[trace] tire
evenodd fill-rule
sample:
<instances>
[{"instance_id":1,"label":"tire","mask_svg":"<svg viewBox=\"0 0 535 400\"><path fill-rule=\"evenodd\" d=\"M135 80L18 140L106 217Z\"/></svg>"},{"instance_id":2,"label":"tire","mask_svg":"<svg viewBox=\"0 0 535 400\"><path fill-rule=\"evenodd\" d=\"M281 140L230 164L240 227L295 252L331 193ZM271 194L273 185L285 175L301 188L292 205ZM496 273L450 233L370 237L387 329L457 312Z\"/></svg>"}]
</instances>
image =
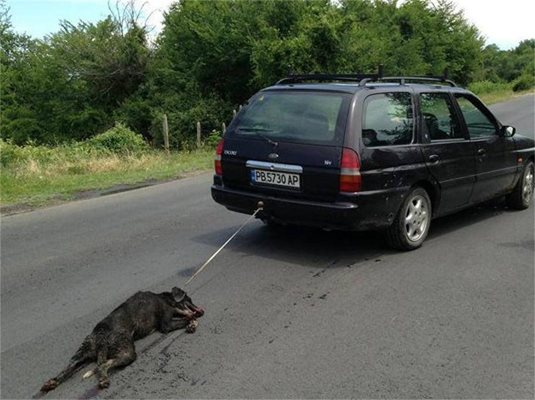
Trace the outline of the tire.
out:
<instances>
[{"instance_id":1,"label":"tire","mask_svg":"<svg viewBox=\"0 0 535 400\"><path fill-rule=\"evenodd\" d=\"M385 237L388 244L395 249L407 251L416 249L421 246L427 236L431 222L432 212L431 202L427 193L423 188L417 187L409 191L393 223L385 232Z\"/></svg>"},{"instance_id":2,"label":"tire","mask_svg":"<svg viewBox=\"0 0 535 400\"><path fill-rule=\"evenodd\" d=\"M523 210L529 208L531 202L533 197L534 183L534 163L530 159L525 165L521 176L514 189L506 198L507 205L512 209Z\"/></svg>"}]
</instances>

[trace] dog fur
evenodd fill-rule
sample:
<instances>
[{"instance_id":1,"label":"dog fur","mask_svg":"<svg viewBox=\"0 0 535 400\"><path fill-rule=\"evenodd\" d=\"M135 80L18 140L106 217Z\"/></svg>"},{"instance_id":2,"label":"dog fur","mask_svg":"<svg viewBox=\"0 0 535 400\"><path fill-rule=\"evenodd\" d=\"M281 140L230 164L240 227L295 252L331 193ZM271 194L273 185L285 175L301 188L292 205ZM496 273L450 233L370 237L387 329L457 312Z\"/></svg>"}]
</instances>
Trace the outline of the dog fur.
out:
<instances>
[{"instance_id":1,"label":"dog fur","mask_svg":"<svg viewBox=\"0 0 535 400\"><path fill-rule=\"evenodd\" d=\"M91 334L87 336L64 370L55 377L50 379L42 386L41 391L46 392L50 391L69 378L86 364L96 361L97 367L84 374L84 378L97 374L100 388L107 388L110 384L108 373L110 369L127 366L136 360L135 340L145 337L155 331L165 333L184 328L190 333L194 332L198 324L196 320L204 314L204 310L194 305L185 292L174 286L171 291L157 294L152 292L137 292L114 310L106 317L96 325Z\"/></svg>"}]
</instances>

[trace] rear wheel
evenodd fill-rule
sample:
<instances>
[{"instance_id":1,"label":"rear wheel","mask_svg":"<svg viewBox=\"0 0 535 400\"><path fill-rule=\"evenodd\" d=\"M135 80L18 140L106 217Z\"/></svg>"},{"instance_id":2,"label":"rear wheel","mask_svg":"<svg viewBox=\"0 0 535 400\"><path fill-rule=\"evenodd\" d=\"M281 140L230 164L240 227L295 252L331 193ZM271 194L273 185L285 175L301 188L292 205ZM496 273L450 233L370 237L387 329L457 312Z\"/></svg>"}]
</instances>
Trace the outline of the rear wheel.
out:
<instances>
[{"instance_id":1,"label":"rear wheel","mask_svg":"<svg viewBox=\"0 0 535 400\"><path fill-rule=\"evenodd\" d=\"M388 244L392 247L401 250L412 250L420 247L427 236L430 226L432 213L431 204L428 194L424 189L418 187L411 190L406 197L392 225L386 230L385 235Z\"/></svg>"},{"instance_id":2,"label":"rear wheel","mask_svg":"<svg viewBox=\"0 0 535 400\"><path fill-rule=\"evenodd\" d=\"M524 168L522 175L514 189L506 198L507 204L510 208L521 210L528 208L530 204L533 197L534 185L534 164L532 161L528 161Z\"/></svg>"}]
</instances>

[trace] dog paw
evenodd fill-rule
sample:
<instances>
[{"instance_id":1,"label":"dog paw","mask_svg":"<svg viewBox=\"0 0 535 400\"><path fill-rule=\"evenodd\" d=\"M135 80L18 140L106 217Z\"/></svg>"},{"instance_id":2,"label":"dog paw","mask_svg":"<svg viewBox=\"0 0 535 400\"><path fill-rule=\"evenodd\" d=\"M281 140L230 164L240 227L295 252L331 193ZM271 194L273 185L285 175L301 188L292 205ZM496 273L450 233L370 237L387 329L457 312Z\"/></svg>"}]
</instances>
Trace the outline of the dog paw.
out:
<instances>
[{"instance_id":1,"label":"dog paw","mask_svg":"<svg viewBox=\"0 0 535 400\"><path fill-rule=\"evenodd\" d=\"M58 385L59 384L57 380L53 379L50 379L42 386L41 391L43 392L47 392L55 389Z\"/></svg>"},{"instance_id":2,"label":"dog paw","mask_svg":"<svg viewBox=\"0 0 535 400\"><path fill-rule=\"evenodd\" d=\"M109 387L110 385L110 380L107 378L101 378L99 381L99 388L101 389L105 389Z\"/></svg>"},{"instance_id":3,"label":"dog paw","mask_svg":"<svg viewBox=\"0 0 535 400\"><path fill-rule=\"evenodd\" d=\"M197 327L198 327L198 322L195 320L191 320L187 326L186 328L186 332L189 333L193 333L195 332Z\"/></svg>"},{"instance_id":4,"label":"dog paw","mask_svg":"<svg viewBox=\"0 0 535 400\"><path fill-rule=\"evenodd\" d=\"M82 379L86 379L94 375L95 374L95 370L94 369L90 369L92 370L89 370L83 374Z\"/></svg>"}]
</instances>

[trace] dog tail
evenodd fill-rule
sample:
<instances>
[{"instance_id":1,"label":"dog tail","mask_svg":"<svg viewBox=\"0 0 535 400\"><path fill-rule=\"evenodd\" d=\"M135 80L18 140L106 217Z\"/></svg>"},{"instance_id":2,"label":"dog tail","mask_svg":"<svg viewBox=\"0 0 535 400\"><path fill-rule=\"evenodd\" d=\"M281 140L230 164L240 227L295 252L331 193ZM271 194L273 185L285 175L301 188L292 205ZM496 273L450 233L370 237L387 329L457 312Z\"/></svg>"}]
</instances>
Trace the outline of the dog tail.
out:
<instances>
[{"instance_id":1,"label":"dog tail","mask_svg":"<svg viewBox=\"0 0 535 400\"><path fill-rule=\"evenodd\" d=\"M96 368L89 370L83 374L82 378L85 379L86 379L92 376L96 373Z\"/></svg>"}]
</instances>

